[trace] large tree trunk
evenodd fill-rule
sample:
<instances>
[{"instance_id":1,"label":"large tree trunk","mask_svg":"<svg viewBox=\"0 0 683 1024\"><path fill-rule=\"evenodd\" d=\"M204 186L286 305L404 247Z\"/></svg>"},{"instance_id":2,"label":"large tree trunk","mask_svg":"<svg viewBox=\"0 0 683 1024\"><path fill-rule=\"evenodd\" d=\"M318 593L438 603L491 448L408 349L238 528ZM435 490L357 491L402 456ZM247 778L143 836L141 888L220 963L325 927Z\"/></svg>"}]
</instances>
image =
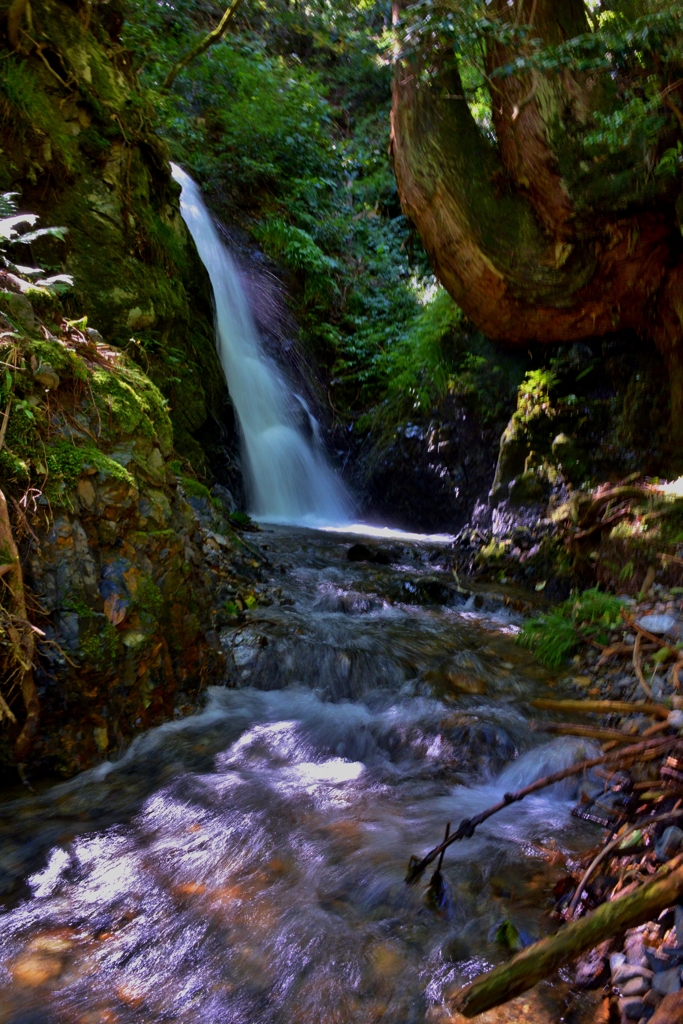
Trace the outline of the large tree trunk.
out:
<instances>
[{"instance_id":1,"label":"large tree trunk","mask_svg":"<svg viewBox=\"0 0 683 1024\"><path fill-rule=\"evenodd\" d=\"M566 71L494 78L491 90L494 142L474 122L452 57L430 53L431 75L427 80L417 56L397 62L392 113L392 149L399 190L405 212L418 229L439 279L475 325L492 339L514 344L567 342L609 334L621 328L633 329L657 344L667 360L672 382L672 420L676 436L683 436L683 247L675 210L675 179L645 173L626 155L592 165L581 150L580 131L596 109L609 109L611 82ZM520 0L510 7L505 0L492 0L491 9L500 16L533 23L538 36L549 46L588 30L582 0ZM487 73L509 61L512 55L497 43L486 53ZM405 3L396 0L395 19Z\"/></svg>"}]
</instances>

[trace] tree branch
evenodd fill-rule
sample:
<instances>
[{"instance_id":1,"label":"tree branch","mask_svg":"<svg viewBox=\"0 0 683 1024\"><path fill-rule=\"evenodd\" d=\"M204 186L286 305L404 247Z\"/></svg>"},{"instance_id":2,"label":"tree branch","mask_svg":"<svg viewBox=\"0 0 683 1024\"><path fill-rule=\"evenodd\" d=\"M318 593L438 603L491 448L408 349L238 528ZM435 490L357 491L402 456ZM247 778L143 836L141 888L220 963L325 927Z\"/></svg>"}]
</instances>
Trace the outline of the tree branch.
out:
<instances>
[{"instance_id":1,"label":"tree branch","mask_svg":"<svg viewBox=\"0 0 683 1024\"><path fill-rule=\"evenodd\" d=\"M226 10L217 27L210 32L192 49L174 65L161 87L161 92L169 92L178 74L188 66L190 62L220 40L227 30L243 0L233 0L232 4Z\"/></svg>"}]
</instances>

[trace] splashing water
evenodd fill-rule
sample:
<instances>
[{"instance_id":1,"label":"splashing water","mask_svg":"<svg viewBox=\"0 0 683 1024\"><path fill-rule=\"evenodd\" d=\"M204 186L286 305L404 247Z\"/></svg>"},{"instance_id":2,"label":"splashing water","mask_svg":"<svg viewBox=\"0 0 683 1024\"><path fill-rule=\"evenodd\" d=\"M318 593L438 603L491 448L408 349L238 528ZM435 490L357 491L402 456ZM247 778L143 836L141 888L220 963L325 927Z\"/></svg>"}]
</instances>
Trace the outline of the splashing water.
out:
<instances>
[{"instance_id":1,"label":"splashing water","mask_svg":"<svg viewBox=\"0 0 683 1024\"><path fill-rule=\"evenodd\" d=\"M261 521L313 525L348 523L352 503L343 484L328 464L313 440L306 439L297 426L295 416L297 400L264 352L233 260L220 239L195 182L178 166L172 165L173 177L181 186L181 212L209 275L214 293L219 354L241 429L246 482L251 514Z\"/></svg>"}]
</instances>

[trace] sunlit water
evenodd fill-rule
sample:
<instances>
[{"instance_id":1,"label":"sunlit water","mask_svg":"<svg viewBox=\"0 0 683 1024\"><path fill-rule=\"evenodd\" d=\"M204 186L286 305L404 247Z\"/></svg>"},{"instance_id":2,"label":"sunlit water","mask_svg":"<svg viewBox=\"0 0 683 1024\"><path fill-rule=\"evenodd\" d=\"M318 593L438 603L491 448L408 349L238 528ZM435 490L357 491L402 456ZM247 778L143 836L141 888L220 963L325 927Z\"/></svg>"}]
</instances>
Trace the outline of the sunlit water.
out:
<instances>
[{"instance_id":1,"label":"sunlit water","mask_svg":"<svg viewBox=\"0 0 683 1024\"><path fill-rule=\"evenodd\" d=\"M403 881L410 854L421 854L441 840L446 820L454 824L497 801L501 795L587 753L579 741L540 742L528 729L529 699L547 691L548 678L514 643L515 621L495 598L465 599L455 586L444 546L405 544L393 552L393 567L349 563L344 557L353 537L270 528L253 538L269 559L271 580L293 604L258 608L229 646L233 688L214 687L203 712L145 734L117 764L106 764L41 797L4 806L0 871L6 902L0 914L0 1024L84 1024L176 1021L185 1024L363 1024L381 1020L393 1024L444 1019L451 988L506 956L495 940L496 927L508 917L531 939L545 930L562 859L593 842L597 834L570 817L575 782L514 805L448 851L444 868L453 900L440 912L428 903L424 884L409 889ZM579 1021L559 1010L572 998L555 984L544 1001L505 1020Z\"/></svg>"},{"instance_id":2,"label":"sunlit water","mask_svg":"<svg viewBox=\"0 0 683 1024\"><path fill-rule=\"evenodd\" d=\"M195 182L178 166L172 164L173 176L182 187L181 212L209 275L213 290L219 355L240 427L247 494L253 516L275 522L343 523L349 520L352 503L342 482L332 470L314 436L307 439L297 422L304 401L293 393L273 362L265 354L234 262L220 238Z\"/></svg>"}]
</instances>

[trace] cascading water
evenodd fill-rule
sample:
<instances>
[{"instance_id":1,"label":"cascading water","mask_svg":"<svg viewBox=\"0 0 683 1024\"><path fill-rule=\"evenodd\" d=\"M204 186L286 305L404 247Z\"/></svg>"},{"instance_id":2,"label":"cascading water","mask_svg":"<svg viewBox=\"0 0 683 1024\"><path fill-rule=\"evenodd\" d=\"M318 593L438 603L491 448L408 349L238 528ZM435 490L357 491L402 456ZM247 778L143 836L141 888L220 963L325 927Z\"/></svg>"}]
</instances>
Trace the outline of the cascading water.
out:
<instances>
[{"instance_id":1,"label":"cascading water","mask_svg":"<svg viewBox=\"0 0 683 1024\"><path fill-rule=\"evenodd\" d=\"M348 522L352 504L344 485L327 463L321 451L298 430L295 418L296 398L265 354L233 260L219 237L196 183L178 166L172 165L174 179L181 185L181 212L209 275L214 293L219 354L241 429L246 482L252 515L262 521L314 525L337 525Z\"/></svg>"}]
</instances>

